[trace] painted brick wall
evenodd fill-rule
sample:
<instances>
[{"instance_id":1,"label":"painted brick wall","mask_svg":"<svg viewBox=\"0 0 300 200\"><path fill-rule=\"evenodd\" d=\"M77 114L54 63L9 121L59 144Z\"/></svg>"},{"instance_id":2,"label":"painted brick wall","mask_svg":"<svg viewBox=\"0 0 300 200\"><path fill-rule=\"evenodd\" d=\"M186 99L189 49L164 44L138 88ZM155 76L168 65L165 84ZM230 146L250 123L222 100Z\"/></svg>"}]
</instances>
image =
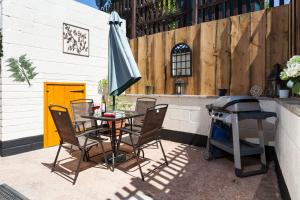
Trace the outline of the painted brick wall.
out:
<instances>
[{"instance_id":1,"label":"painted brick wall","mask_svg":"<svg viewBox=\"0 0 300 200\"><path fill-rule=\"evenodd\" d=\"M277 156L283 176L284 176L285 182L288 188L291 199L300 199L300 165L300 117L296 115L279 104L278 104L277 108L277 112L279 121L277 129L275 136L275 147Z\"/></svg>"},{"instance_id":2,"label":"painted brick wall","mask_svg":"<svg viewBox=\"0 0 300 200\"><path fill-rule=\"evenodd\" d=\"M72 0L2 0L3 43L4 47L4 57L2 61L1 78L2 83L1 88L2 97L0 127L0 139L4 141L43 134L43 82L85 82L87 86L87 97L100 101L100 97L97 93L97 82L102 78L106 77L107 72L108 22L107 22L109 15ZM90 39L90 57L85 57L63 54L62 45L62 31L64 22L74 25L89 29ZM11 57L18 57L23 54L27 54L37 68L38 75L32 82L31 88L25 83L14 82L7 70L5 60Z\"/></svg>"},{"instance_id":3,"label":"painted brick wall","mask_svg":"<svg viewBox=\"0 0 300 200\"><path fill-rule=\"evenodd\" d=\"M179 96L173 95L155 95L150 97L157 98L157 103L164 103L169 104L168 110L165 119L163 126L167 129L176 131L192 133L202 135L208 135L209 130L210 126L210 119L205 105L210 104L217 98L213 97L209 97L188 95ZM249 141L258 142L257 135L257 126L256 121L252 120L245 120L240 122L240 126L242 135L241 136ZM274 130L275 119L269 119L263 122L263 126L265 131L265 143L268 145L274 145L274 136L275 128ZM265 99L260 101L261 106L263 110L268 111L276 111L276 104L273 100L269 100ZM123 99L129 103L135 104L137 97L141 97L143 95L130 95L123 96Z\"/></svg>"}]
</instances>

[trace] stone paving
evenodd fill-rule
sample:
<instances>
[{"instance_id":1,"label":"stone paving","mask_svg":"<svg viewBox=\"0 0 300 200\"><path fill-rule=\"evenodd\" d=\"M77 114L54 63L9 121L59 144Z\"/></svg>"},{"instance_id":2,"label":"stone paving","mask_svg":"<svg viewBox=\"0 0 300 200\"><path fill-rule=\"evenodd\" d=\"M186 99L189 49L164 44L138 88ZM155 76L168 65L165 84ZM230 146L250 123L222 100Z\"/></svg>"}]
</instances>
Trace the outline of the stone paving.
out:
<instances>
[{"instance_id":1,"label":"stone paving","mask_svg":"<svg viewBox=\"0 0 300 200\"><path fill-rule=\"evenodd\" d=\"M145 183L140 179L138 169L134 160L130 161L118 166L114 171L106 169L105 165L101 162L102 158L99 155L91 159L92 161L83 163L76 185L74 187L66 176L73 176L78 157L78 153L69 154L67 150L63 151L59 158L59 165L56 172L51 173L50 167L54 159L57 147L49 148L7 157L0 157L0 183L5 183L24 195L30 199L37 200L72 199L121 200L119 199L142 200L154 199L161 200L220 200L257 200L280 199L274 167L270 167L268 174L255 176L246 178L237 178L234 174L234 167L233 162L227 159L222 159L214 160L209 162L203 159L204 149L163 140L163 144L169 161L169 166L164 166L159 168L147 177ZM163 162L161 151L152 146L144 150L146 158L142 162L143 170L146 172Z\"/></svg>"}]
</instances>

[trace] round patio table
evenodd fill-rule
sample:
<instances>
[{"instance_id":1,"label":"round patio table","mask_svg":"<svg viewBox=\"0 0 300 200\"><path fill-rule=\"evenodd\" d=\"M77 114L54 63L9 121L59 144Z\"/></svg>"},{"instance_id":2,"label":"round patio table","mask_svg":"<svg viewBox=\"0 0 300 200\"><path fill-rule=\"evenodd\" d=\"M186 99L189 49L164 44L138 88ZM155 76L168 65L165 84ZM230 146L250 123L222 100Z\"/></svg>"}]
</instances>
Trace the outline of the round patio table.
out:
<instances>
[{"instance_id":1,"label":"round patio table","mask_svg":"<svg viewBox=\"0 0 300 200\"><path fill-rule=\"evenodd\" d=\"M112 153L112 166L114 170L115 164L115 158L117 155L117 147L116 130L116 122L120 121L129 120L131 127L132 125L132 119L138 117L144 116L146 114L144 113L140 113L133 111L121 111L124 113L121 115L117 115L114 117L107 117L103 116L100 114L95 114L91 116L82 115L81 117L84 118L88 119L99 120L109 122L111 122L111 131L112 137L111 135Z\"/></svg>"}]
</instances>

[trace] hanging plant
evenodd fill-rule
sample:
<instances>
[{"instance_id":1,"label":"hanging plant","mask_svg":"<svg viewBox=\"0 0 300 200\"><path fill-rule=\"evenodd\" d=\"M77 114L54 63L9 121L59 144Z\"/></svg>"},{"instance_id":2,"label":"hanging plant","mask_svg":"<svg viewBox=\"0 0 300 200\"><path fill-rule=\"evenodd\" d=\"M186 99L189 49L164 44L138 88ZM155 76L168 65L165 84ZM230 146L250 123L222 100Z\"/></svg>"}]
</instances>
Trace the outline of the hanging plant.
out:
<instances>
[{"instance_id":1,"label":"hanging plant","mask_svg":"<svg viewBox=\"0 0 300 200\"><path fill-rule=\"evenodd\" d=\"M26 58L26 55L22 55L18 58L20 59L13 58L9 58L9 59L5 61L9 64L6 65L10 68L7 71L13 72L12 73L10 77L13 77L15 81L20 82L27 82L30 87L31 85L30 80L34 79L34 78L38 73L35 72L35 68L30 60Z\"/></svg>"}]
</instances>

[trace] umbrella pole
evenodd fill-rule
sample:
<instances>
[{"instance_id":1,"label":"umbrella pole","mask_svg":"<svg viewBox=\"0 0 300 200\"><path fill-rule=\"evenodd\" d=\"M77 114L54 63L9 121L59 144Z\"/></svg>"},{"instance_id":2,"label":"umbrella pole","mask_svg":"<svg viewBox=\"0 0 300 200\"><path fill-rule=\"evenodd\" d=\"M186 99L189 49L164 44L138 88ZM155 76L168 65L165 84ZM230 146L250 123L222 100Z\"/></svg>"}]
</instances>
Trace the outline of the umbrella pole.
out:
<instances>
[{"instance_id":1,"label":"umbrella pole","mask_svg":"<svg viewBox=\"0 0 300 200\"><path fill-rule=\"evenodd\" d=\"M115 105L116 107L115 103L116 104L115 96L113 96L113 107L112 108L114 112L115 110Z\"/></svg>"}]
</instances>

